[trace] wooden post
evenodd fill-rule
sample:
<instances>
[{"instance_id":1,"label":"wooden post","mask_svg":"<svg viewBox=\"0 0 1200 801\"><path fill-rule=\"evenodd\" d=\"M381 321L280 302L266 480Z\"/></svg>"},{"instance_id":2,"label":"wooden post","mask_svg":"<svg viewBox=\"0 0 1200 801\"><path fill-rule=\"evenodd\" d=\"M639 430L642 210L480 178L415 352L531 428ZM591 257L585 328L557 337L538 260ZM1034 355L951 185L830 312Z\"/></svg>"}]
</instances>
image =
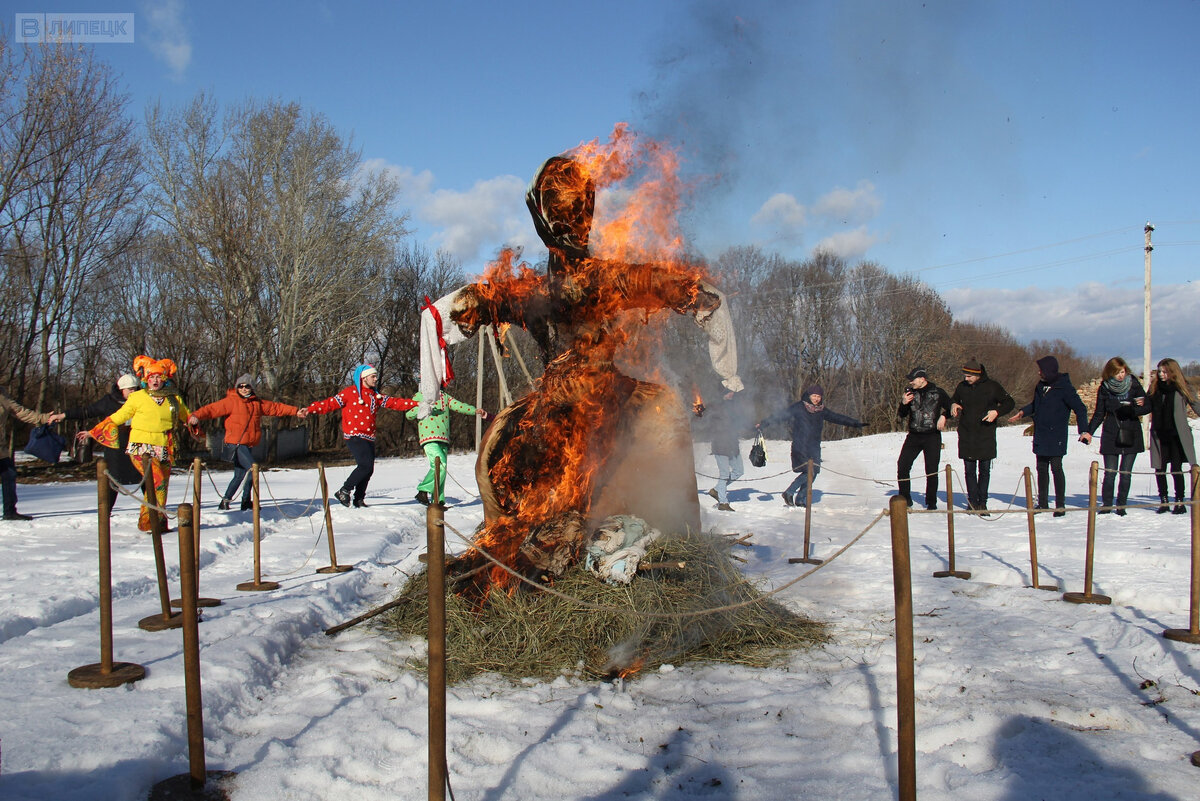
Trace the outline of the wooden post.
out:
<instances>
[{"instance_id":1,"label":"wooden post","mask_svg":"<svg viewBox=\"0 0 1200 801\"><path fill-rule=\"evenodd\" d=\"M194 549L193 510L191 504L180 504L178 511L177 527L179 542L181 593L183 604L183 648L187 728L190 773L194 786L204 786L206 774L203 733L203 719L199 656L197 607L196 602L198 596L197 573L193 556Z\"/></svg>"},{"instance_id":2,"label":"wooden post","mask_svg":"<svg viewBox=\"0 0 1200 801\"><path fill-rule=\"evenodd\" d=\"M1093 461L1090 468L1089 479L1089 499L1085 561L1084 591L1080 593L1064 593L1063 600L1072 603L1081 604L1085 603L1103 605L1112 603L1110 597L1092 592L1092 585L1095 539L1095 532L1097 505L1097 490L1098 462Z\"/></svg>"},{"instance_id":3,"label":"wooden post","mask_svg":"<svg viewBox=\"0 0 1200 801\"><path fill-rule=\"evenodd\" d=\"M1040 585L1039 574L1039 565L1037 553L1036 538L1035 514L1032 486L1032 478L1030 469L1026 466L1023 472L1030 551L1032 584L1033 589L1057 591L1057 587L1045 586Z\"/></svg>"},{"instance_id":4,"label":"wooden post","mask_svg":"<svg viewBox=\"0 0 1200 801\"><path fill-rule=\"evenodd\" d=\"M961 579L970 579L970 572L956 570L955 563L954 503L954 497L952 483L953 474L951 465L945 465L947 500L948 561L948 569L944 571L935 571L932 575L936 577L953 577Z\"/></svg>"},{"instance_id":5,"label":"wooden post","mask_svg":"<svg viewBox=\"0 0 1200 801\"><path fill-rule=\"evenodd\" d=\"M446 782L446 645L444 547L444 509L436 500L427 507L428 607L428 672L429 686L428 729L429 733L428 754L428 798L432 801L444 801ZM440 471L440 459L434 459L435 480Z\"/></svg>"},{"instance_id":6,"label":"wooden post","mask_svg":"<svg viewBox=\"0 0 1200 801\"><path fill-rule=\"evenodd\" d=\"M261 533L259 483L259 466L256 462L251 468L250 478L252 491L253 560L253 580L235 585L239 591L268 591L277 589L281 586L278 582L270 581L265 582L261 580Z\"/></svg>"},{"instance_id":7,"label":"wooden post","mask_svg":"<svg viewBox=\"0 0 1200 801\"><path fill-rule=\"evenodd\" d=\"M68 685L78 688L96 688L113 687L140 680L146 675L145 667L137 664L113 661L112 615L110 500L106 461L102 457L97 463L98 537L99 545L99 605L101 652L101 662L74 668L68 675Z\"/></svg>"},{"instance_id":8,"label":"wooden post","mask_svg":"<svg viewBox=\"0 0 1200 801\"><path fill-rule=\"evenodd\" d=\"M788 558L788 564L804 563L811 564L822 564L824 560L810 557L810 548L811 517L812 497L812 486L814 475L814 461L810 458L807 463L807 480L805 506L805 516L803 550L803 557Z\"/></svg>"},{"instance_id":9,"label":"wooden post","mask_svg":"<svg viewBox=\"0 0 1200 801\"><path fill-rule=\"evenodd\" d=\"M511 393L509 391L503 365L498 346L495 339L495 329L489 326L487 330L487 338L498 375L498 381L500 392L500 402L503 408L511 405L512 401Z\"/></svg>"},{"instance_id":10,"label":"wooden post","mask_svg":"<svg viewBox=\"0 0 1200 801\"><path fill-rule=\"evenodd\" d=\"M354 569L349 565L339 565L337 561L334 532L328 494L328 486L323 463L318 463L319 478L324 504L324 513L330 562L328 566L319 568L315 571L320 574L342 573Z\"/></svg>"},{"instance_id":11,"label":"wooden post","mask_svg":"<svg viewBox=\"0 0 1200 801\"><path fill-rule=\"evenodd\" d=\"M192 495L194 546L196 564L198 570L200 557L200 520L202 473L203 466L200 458L196 457L193 461L193 490Z\"/></svg>"},{"instance_id":12,"label":"wooden post","mask_svg":"<svg viewBox=\"0 0 1200 801\"><path fill-rule=\"evenodd\" d=\"M484 340L488 327L484 325L479 334L477 361L477 388L476 407L480 408L483 404L484 370ZM475 424L476 450L478 454L481 445L482 431L482 418L476 415Z\"/></svg>"},{"instance_id":13,"label":"wooden post","mask_svg":"<svg viewBox=\"0 0 1200 801\"><path fill-rule=\"evenodd\" d=\"M236 774L230 771L206 771L203 729L203 713L199 650L197 598L198 594L197 571L192 555L194 550L193 511L191 504L181 504L178 509L178 523L181 593L183 604L183 661L185 685L186 725L189 756L189 772L162 781L152 787L148 797L149 801L179 801L183 799L195 799L199 801L226 801L229 797L227 782Z\"/></svg>"},{"instance_id":14,"label":"wooden post","mask_svg":"<svg viewBox=\"0 0 1200 801\"><path fill-rule=\"evenodd\" d=\"M200 520L202 472L203 466L201 461L198 457L193 460L192 513L194 549L194 559L198 584L200 564ZM222 601L215 598L197 597L197 606L207 608L215 607L222 605ZM182 599L172 600L172 607L182 608Z\"/></svg>"},{"instance_id":15,"label":"wooden post","mask_svg":"<svg viewBox=\"0 0 1200 801\"><path fill-rule=\"evenodd\" d=\"M889 504L891 530L894 583L897 674L897 719L898 801L916 801L915 689L915 679L913 629L913 615L907 501L902 497L894 495Z\"/></svg>"},{"instance_id":16,"label":"wooden post","mask_svg":"<svg viewBox=\"0 0 1200 801\"><path fill-rule=\"evenodd\" d=\"M1189 629L1165 629L1163 636L1169 639L1200 645L1200 501L1197 485L1200 480L1200 466L1192 465L1191 470L1191 483L1192 489L1190 517L1191 521L1191 579Z\"/></svg>"},{"instance_id":17,"label":"wooden post","mask_svg":"<svg viewBox=\"0 0 1200 801\"><path fill-rule=\"evenodd\" d=\"M147 631L158 631L180 627L182 623L181 613L172 612L162 538L164 525L164 520L156 508L158 502L153 475L153 461L148 454L142 454L144 503L148 506L155 559L157 579L162 612L158 615L149 616L139 621L138 626Z\"/></svg>"}]
</instances>

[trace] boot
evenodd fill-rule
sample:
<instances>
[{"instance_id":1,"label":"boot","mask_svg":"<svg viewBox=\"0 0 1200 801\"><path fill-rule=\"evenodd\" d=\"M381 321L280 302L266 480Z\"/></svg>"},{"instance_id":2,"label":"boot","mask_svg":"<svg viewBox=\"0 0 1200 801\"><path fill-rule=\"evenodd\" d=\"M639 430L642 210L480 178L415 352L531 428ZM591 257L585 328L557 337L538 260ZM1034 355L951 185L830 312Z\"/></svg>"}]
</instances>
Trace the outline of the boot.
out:
<instances>
[{"instance_id":1,"label":"boot","mask_svg":"<svg viewBox=\"0 0 1200 801\"><path fill-rule=\"evenodd\" d=\"M1183 503L1183 498L1178 496L1176 498L1176 504L1171 513L1179 515L1185 514L1189 511Z\"/></svg>"},{"instance_id":2,"label":"boot","mask_svg":"<svg viewBox=\"0 0 1200 801\"><path fill-rule=\"evenodd\" d=\"M730 512L734 511L730 504L726 503L718 503L715 509L722 511L730 511Z\"/></svg>"},{"instance_id":3,"label":"boot","mask_svg":"<svg viewBox=\"0 0 1200 801\"><path fill-rule=\"evenodd\" d=\"M716 488L712 488L708 490L707 494L712 498L719 501L719 496Z\"/></svg>"},{"instance_id":4,"label":"boot","mask_svg":"<svg viewBox=\"0 0 1200 801\"><path fill-rule=\"evenodd\" d=\"M794 497L792 493L785 491L781 495L786 506L790 507L795 506Z\"/></svg>"},{"instance_id":5,"label":"boot","mask_svg":"<svg viewBox=\"0 0 1200 801\"><path fill-rule=\"evenodd\" d=\"M343 488L334 493L334 497L344 506L349 507L351 502L350 492L347 488Z\"/></svg>"},{"instance_id":6,"label":"boot","mask_svg":"<svg viewBox=\"0 0 1200 801\"><path fill-rule=\"evenodd\" d=\"M1160 496L1160 505L1157 510L1156 514L1162 514L1166 513L1170 511L1170 507L1167 496L1163 495L1164 496Z\"/></svg>"},{"instance_id":7,"label":"boot","mask_svg":"<svg viewBox=\"0 0 1200 801\"><path fill-rule=\"evenodd\" d=\"M218 509L222 511L228 511L231 505L230 500L226 498L222 498L218 505Z\"/></svg>"},{"instance_id":8,"label":"boot","mask_svg":"<svg viewBox=\"0 0 1200 801\"><path fill-rule=\"evenodd\" d=\"M240 505L240 510L243 511L252 510L253 506L253 501L249 499L243 499Z\"/></svg>"}]
</instances>

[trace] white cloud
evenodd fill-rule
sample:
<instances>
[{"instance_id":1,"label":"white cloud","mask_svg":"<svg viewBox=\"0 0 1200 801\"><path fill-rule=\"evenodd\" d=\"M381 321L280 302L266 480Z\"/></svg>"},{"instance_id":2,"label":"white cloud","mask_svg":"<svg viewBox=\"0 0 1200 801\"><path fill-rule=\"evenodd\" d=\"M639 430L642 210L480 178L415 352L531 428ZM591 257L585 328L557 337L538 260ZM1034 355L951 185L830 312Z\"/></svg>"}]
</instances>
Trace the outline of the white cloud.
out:
<instances>
[{"instance_id":1,"label":"white cloud","mask_svg":"<svg viewBox=\"0 0 1200 801\"><path fill-rule=\"evenodd\" d=\"M400 201L406 207L417 208L427 203L434 183L434 176L428 169L415 174L411 167L392 165L382 159L367 159L359 165L359 173L383 171L399 185Z\"/></svg>"},{"instance_id":2,"label":"white cloud","mask_svg":"<svg viewBox=\"0 0 1200 801\"><path fill-rule=\"evenodd\" d=\"M190 63L192 52L192 47L184 16L185 10L183 0L161 0L157 2L143 2L142 7L142 15L148 24L139 27L137 33L146 43L151 52L168 66L176 79L181 78Z\"/></svg>"},{"instance_id":3,"label":"white cloud","mask_svg":"<svg viewBox=\"0 0 1200 801\"><path fill-rule=\"evenodd\" d=\"M827 252L851 262L863 259L868 249L878 241L878 237L868 231L866 226L862 225L852 230L839 232L823 238L813 249L813 252Z\"/></svg>"},{"instance_id":4,"label":"white cloud","mask_svg":"<svg viewBox=\"0 0 1200 801\"><path fill-rule=\"evenodd\" d=\"M772 228L774 238L785 242L798 243L802 241L807 218L806 208L792 195L787 193L777 193L769 198L751 218L752 224Z\"/></svg>"},{"instance_id":5,"label":"white cloud","mask_svg":"<svg viewBox=\"0 0 1200 801\"><path fill-rule=\"evenodd\" d=\"M834 222L851 223L864 223L876 217L882 204L875 192L875 186L869 181L861 179L854 190L837 187L819 199L812 209L812 213L826 218Z\"/></svg>"},{"instance_id":6,"label":"white cloud","mask_svg":"<svg viewBox=\"0 0 1200 801\"><path fill-rule=\"evenodd\" d=\"M516 176L506 175L478 182L467 191L435 190L417 210L418 217L441 229L431 235L432 244L456 257L466 265L492 256L499 247L506 245L523 248L526 260L532 260L543 248L533 229L524 200L526 182Z\"/></svg>"},{"instance_id":7,"label":"white cloud","mask_svg":"<svg viewBox=\"0 0 1200 801\"><path fill-rule=\"evenodd\" d=\"M1071 287L1026 287L1017 289L957 288L940 292L957 319L997 324L1009 330L1019 340L1025 342L1035 339L1062 339L1083 353L1104 357L1121 355L1140 371L1143 351L1143 294L1140 288L1119 287L1091 282ZM1200 281L1182 284L1157 286L1153 289L1151 335L1152 361L1169 355L1184 363L1200 359L1200 329L1196 324L1200 303Z\"/></svg>"}]
</instances>

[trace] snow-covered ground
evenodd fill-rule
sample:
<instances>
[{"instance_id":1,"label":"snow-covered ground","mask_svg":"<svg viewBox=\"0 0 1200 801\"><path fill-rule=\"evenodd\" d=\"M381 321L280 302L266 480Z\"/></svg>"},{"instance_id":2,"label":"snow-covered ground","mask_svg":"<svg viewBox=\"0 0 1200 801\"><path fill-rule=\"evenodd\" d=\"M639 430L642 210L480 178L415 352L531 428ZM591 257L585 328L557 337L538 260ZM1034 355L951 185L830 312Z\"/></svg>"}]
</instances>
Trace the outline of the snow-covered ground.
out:
<instances>
[{"instance_id":1,"label":"snow-covered ground","mask_svg":"<svg viewBox=\"0 0 1200 801\"><path fill-rule=\"evenodd\" d=\"M957 568L974 574L967 581L930 576L946 566L946 517L921 514L910 518L915 625L918 798L963 801L1190 799L1200 798L1200 771L1188 759L1200 746L1200 646L1163 639L1165 628L1188 628L1190 518L1141 509L1098 518L1093 591L1113 597L1112 606L1065 604L1060 593L1032 590L1025 514L980 519L956 514ZM676 665L618 684L567 679L518 685L490 677L451 689L448 704L448 762L454 796L461 801L515 799L888 799L897 794L895 664L890 540L886 518L836 560L781 593L783 602L831 624L834 642L768 670L704 664ZM250 513L216 511L213 484L204 479L200 592L225 602L204 612L200 629L207 767L238 772L233 799L417 799L426 797L426 686L423 676L399 667L409 649L362 625L330 639L322 631L385 601L418 565L424 538L424 509L411 500L425 460L384 458L377 466L366 509L333 508L338 559L355 570L335 576L314 573L329 561L318 508L304 512L318 485L313 470L264 472L263 577L283 584L276 592L237 592L235 585L253 579ZM143 632L136 621L159 610L150 538L136 531L136 506L122 497L112 518L115 658L147 667L146 679L117 689L83 690L68 686L68 671L99 660L95 487L82 483L20 486L20 508L36 520L0 523L0 799L44 801L142 799L156 782L188 771L181 632ZM753 533L752 547L738 549L748 574L776 588L811 568L786 562L800 553L804 510L783 507L787 444L771 442L768 464L734 487L729 514L701 496L704 524L722 532ZM901 435L879 435L827 444L812 522L814 555L827 557L859 533L886 505ZM1083 590L1086 514L1038 517L1041 581L1069 591ZM992 508L1006 507L1031 459L1028 439L1015 427L1003 430L992 485ZM448 524L469 533L481 517L468 454L453 454L449 496ZM1066 464L1071 505L1086 506L1088 466L1097 449L1073 443ZM1132 486L1137 501L1156 496L1152 476L1137 475ZM177 538L167 535L169 574L177 594ZM186 479L174 477L170 504L185 501ZM697 444L697 470L711 475L713 459ZM329 471L335 488L350 467ZM222 490L229 474L218 470L211 477ZM957 454L951 433L944 454Z\"/></svg>"}]
</instances>

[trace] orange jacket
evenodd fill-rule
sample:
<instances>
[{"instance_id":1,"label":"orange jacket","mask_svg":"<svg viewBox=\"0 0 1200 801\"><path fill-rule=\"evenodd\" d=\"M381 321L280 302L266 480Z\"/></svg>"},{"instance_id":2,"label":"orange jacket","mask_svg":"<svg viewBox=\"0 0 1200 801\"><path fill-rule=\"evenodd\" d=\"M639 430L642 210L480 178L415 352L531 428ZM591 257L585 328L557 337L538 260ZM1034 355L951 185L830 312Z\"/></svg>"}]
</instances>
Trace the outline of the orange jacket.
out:
<instances>
[{"instance_id":1,"label":"orange jacket","mask_svg":"<svg viewBox=\"0 0 1200 801\"><path fill-rule=\"evenodd\" d=\"M222 400L203 406L193 413L199 419L211 419L225 417L225 443L255 447L261 441L261 421L263 416L295 416L299 409L295 406L261 399L252 394L247 398L242 398L235 389L229 389Z\"/></svg>"}]
</instances>

